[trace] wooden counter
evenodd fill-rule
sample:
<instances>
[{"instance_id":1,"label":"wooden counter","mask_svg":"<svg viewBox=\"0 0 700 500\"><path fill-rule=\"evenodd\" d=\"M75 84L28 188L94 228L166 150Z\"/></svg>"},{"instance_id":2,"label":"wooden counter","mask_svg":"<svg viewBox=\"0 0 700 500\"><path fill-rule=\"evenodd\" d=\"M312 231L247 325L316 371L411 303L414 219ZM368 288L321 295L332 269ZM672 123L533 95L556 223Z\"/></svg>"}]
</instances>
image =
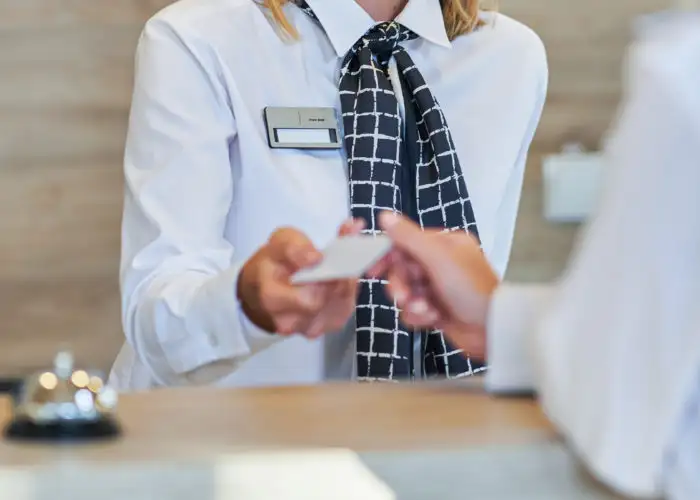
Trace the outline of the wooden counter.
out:
<instances>
[{"instance_id":1,"label":"wooden counter","mask_svg":"<svg viewBox=\"0 0 700 500\"><path fill-rule=\"evenodd\" d=\"M63 499L58 492L73 500L77 500L75 481L85 491L85 477L99 478L101 500L112 481L120 482L122 495L126 476L143 488L158 488L158 498L178 500L185 487L170 491L179 481L198 482L201 500L223 500L221 493L207 498L204 485L212 469L224 458L254 450L347 449L357 452L365 465L390 486L400 499L463 499L465 490L471 491L467 477L479 491L478 499L605 499L613 498L583 474L562 447L551 427L532 401L521 399L494 399L483 394L478 388L451 384L379 385L338 384L325 386L223 390L205 388L164 390L125 396L120 403L120 413L125 435L112 443L71 446L20 445L6 442L0 443L0 482L22 472L23 481L42 486L19 500ZM4 426L9 418L9 400L0 401L0 422ZM130 500L140 498L130 491ZM510 494L502 488L509 484Z\"/></svg>"}]
</instances>

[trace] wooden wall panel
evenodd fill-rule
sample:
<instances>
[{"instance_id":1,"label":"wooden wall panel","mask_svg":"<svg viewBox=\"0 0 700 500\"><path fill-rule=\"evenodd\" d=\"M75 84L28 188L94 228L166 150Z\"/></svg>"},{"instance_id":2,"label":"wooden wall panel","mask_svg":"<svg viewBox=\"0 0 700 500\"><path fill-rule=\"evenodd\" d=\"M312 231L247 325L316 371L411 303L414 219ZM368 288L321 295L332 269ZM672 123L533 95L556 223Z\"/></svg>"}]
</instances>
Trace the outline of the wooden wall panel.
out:
<instances>
[{"instance_id":1,"label":"wooden wall panel","mask_svg":"<svg viewBox=\"0 0 700 500\"><path fill-rule=\"evenodd\" d=\"M126 119L132 84L133 51L141 25L108 27L90 26L84 28L65 26L56 28L16 30L0 30L0 66L3 70L3 77L0 81L0 169L9 166L44 164L54 169L55 164L79 161L103 161L107 159L116 167L123 148Z\"/></svg>"},{"instance_id":2,"label":"wooden wall panel","mask_svg":"<svg viewBox=\"0 0 700 500\"><path fill-rule=\"evenodd\" d=\"M111 26L120 25L139 26L156 11L172 2L172 0L52 0L48 2L44 0L2 0L0 7L2 14L0 18L0 29L15 29L22 30L36 28L44 28L54 26L74 26L82 29L97 25L102 26Z\"/></svg>"},{"instance_id":3,"label":"wooden wall panel","mask_svg":"<svg viewBox=\"0 0 700 500\"><path fill-rule=\"evenodd\" d=\"M96 368L107 369L121 341L117 279L122 188L121 161L132 81L133 53L144 21L171 0L0 0L0 249L0 375L25 372L45 363L60 345L72 345L81 360ZM546 225L540 218L539 154L558 149L562 141L577 136L594 146L607 127L619 96L621 59L634 15L666 6L666 0L499 0L501 10L533 27L542 36L548 49L551 69L550 95L527 176L510 277L521 280L549 279L560 272L577 228Z\"/></svg>"},{"instance_id":4,"label":"wooden wall panel","mask_svg":"<svg viewBox=\"0 0 700 500\"><path fill-rule=\"evenodd\" d=\"M117 163L107 165L32 167L0 170L0 197L4 214L0 219L0 234L15 236L3 239L0 266L0 284L4 280L63 280L99 276L112 278L116 276L119 256L119 229L121 217L120 208L122 201L122 173Z\"/></svg>"},{"instance_id":5,"label":"wooden wall panel","mask_svg":"<svg viewBox=\"0 0 700 500\"><path fill-rule=\"evenodd\" d=\"M73 349L77 362L93 369L108 370L122 342L119 299L116 281L102 276L91 278L48 280L1 280L0 288L0 378L29 373L45 367L50 363L57 350L64 347Z\"/></svg>"},{"instance_id":6,"label":"wooden wall panel","mask_svg":"<svg viewBox=\"0 0 700 500\"><path fill-rule=\"evenodd\" d=\"M50 361L55 350L62 346L72 347L85 365L107 371L122 341L117 277L122 196L121 164L133 75L133 53L144 21L158 9L168 4L170 0L0 0L0 207L0 377L28 372Z\"/></svg>"},{"instance_id":7,"label":"wooden wall panel","mask_svg":"<svg viewBox=\"0 0 700 500\"><path fill-rule=\"evenodd\" d=\"M669 0L592 0L585 2L570 0L499 0L501 10L530 26L541 36L547 49L550 68L549 93L542 120L534 141L526 176L511 260L507 278L516 281L549 281L558 277L568 261L568 257L579 228L572 224L551 224L542 219L541 155L559 150L566 141L576 140L593 149L598 147L616 112L621 90L622 67L625 48L633 36L633 20L640 15L667 8L673 3Z\"/></svg>"},{"instance_id":8,"label":"wooden wall panel","mask_svg":"<svg viewBox=\"0 0 700 500\"><path fill-rule=\"evenodd\" d=\"M640 15L666 8L671 4L671 0L592 0L585 2L573 0L499 0L500 10L532 27L542 38L547 49L550 71L550 82L548 100L541 125L535 140L535 149L539 151L556 151L564 141L580 137L591 147L595 147L608 126L615 110L620 94L623 55L633 33L633 20Z\"/></svg>"}]
</instances>

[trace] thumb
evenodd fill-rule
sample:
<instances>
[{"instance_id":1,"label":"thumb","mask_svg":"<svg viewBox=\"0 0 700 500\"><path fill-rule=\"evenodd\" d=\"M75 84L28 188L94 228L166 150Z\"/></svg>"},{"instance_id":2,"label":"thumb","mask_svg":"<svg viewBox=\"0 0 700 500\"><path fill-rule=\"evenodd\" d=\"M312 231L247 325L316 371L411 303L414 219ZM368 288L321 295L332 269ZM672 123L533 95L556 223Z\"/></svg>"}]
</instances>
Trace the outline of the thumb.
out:
<instances>
[{"instance_id":1,"label":"thumb","mask_svg":"<svg viewBox=\"0 0 700 500\"><path fill-rule=\"evenodd\" d=\"M304 233L292 228L282 228L275 231L268 242L268 246L271 256L277 263L281 264L290 271L292 271L316 264L321 258L321 253L316 249L311 241Z\"/></svg>"},{"instance_id":2,"label":"thumb","mask_svg":"<svg viewBox=\"0 0 700 500\"><path fill-rule=\"evenodd\" d=\"M381 228L391 239L395 247L422 264L425 265L435 259L437 250L439 253L438 244L433 238L429 238L419 226L412 221L403 216L389 212L383 212L380 216L379 220Z\"/></svg>"}]
</instances>

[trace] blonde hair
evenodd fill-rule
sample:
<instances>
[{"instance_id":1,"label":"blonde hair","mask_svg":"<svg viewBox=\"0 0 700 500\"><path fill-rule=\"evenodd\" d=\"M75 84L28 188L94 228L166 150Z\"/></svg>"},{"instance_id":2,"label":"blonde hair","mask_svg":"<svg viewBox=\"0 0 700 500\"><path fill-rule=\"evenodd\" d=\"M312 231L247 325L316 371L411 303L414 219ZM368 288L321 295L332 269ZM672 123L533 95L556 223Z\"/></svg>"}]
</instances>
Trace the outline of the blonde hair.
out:
<instances>
[{"instance_id":1,"label":"blonde hair","mask_svg":"<svg viewBox=\"0 0 700 500\"><path fill-rule=\"evenodd\" d=\"M480 0L439 0L442 9L445 26L449 39L453 40L459 36L473 31L482 24L479 14ZM273 20L283 31L287 35L295 39L298 39L298 32L286 17L283 11L283 6L292 0L262 0L262 4L269 12Z\"/></svg>"}]
</instances>

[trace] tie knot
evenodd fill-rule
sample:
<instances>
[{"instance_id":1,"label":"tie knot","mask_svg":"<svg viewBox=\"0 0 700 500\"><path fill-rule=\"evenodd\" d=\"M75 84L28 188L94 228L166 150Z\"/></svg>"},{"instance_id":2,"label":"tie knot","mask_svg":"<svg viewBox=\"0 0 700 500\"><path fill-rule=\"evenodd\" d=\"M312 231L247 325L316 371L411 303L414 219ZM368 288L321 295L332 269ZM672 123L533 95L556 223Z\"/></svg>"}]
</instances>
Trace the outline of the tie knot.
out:
<instances>
[{"instance_id":1,"label":"tie knot","mask_svg":"<svg viewBox=\"0 0 700 500\"><path fill-rule=\"evenodd\" d=\"M367 48L382 64L386 64L391 57L395 50L399 47L400 43L417 37L417 35L407 28L400 24L394 21L379 23L369 30L358 42L356 46L357 50Z\"/></svg>"}]
</instances>

